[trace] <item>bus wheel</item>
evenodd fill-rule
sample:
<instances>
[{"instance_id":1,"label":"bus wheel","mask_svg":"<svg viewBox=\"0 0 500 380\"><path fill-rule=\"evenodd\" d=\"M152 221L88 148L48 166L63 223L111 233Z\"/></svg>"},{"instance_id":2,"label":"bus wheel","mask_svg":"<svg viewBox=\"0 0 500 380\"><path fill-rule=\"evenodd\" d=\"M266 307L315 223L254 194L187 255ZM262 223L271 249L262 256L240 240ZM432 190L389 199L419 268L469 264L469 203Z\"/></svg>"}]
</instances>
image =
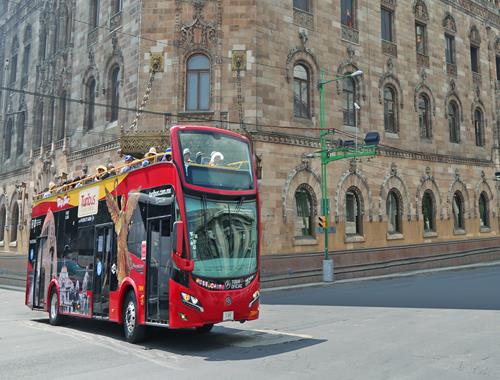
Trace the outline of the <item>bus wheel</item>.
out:
<instances>
[{"instance_id":1,"label":"bus wheel","mask_svg":"<svg viewBox=\"0 0 500 380\"><path fill-rule=\"evenodd\" d=\"M207 324L200 327L196 327L196 331L200 334L204 334L210 332L212 329L214 325L212 324Z\"/></svg>"},{"instance_id":2,"label":"bus wheel","mask_svg":"<svg viewBox=\"0 0 500 380\"><path fill-rule=\"evenodd\" d=\"M126 340L130 343L135 343L139 342L144 339L145 331L145 327L138 324L138 312L136 299L135 295L133 291L129 291L125 299L123 307L123 323L125 336Z\"/></svg>"},{"instance_id":3,"label":"bus wheel","mask_svg":"<svg viewBox=\"0 0 500 380\"><path fill-rule=\"evenodd\" d=\"M49 309L49 323L54 326L59 325L61 322L61 317L58 311L59 307L59 302L57 292L55 288L51 291Z\"/></svg>"}]
</instances>

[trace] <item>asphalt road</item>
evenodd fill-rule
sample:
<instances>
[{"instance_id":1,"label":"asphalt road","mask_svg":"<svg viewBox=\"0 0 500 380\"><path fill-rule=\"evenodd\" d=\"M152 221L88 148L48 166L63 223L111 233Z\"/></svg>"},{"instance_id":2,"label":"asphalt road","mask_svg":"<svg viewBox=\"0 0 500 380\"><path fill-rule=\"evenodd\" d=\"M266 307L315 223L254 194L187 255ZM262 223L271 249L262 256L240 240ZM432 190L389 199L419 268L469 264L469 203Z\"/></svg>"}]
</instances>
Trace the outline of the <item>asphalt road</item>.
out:
<instances>
[{"instance_id":1,"label":"asphalt road","mask_svg":"<svg viewBox=\"0 0 500 380\"><path fill-rule=\"evenodd\" d=\"M366 281L270 292L264 293L260 320L246 324L228 323L215 327L212 333L200 336L191 331L171 331L153 328L146 343L133 346L124 342L121 327L107 322L74 320L58 327L49 326L46 313L32 312L23 305L24 293L0 289L0 379L130 379L169 379L427 379L500 379L500 266L496 266L389 279Z\"/></svg>"}]
</instances>

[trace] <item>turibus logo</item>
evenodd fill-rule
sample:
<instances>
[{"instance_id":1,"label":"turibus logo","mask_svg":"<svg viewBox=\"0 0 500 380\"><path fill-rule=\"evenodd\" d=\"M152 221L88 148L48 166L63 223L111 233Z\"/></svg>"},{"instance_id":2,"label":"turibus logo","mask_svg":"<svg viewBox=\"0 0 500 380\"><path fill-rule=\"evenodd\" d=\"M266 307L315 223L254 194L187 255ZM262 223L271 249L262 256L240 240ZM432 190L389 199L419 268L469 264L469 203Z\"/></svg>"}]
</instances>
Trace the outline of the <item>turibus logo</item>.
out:
<instances>
[{"instance_id":1,"label":"turibus logo","mask_svg":"<svg viewBox=\"0 0 500 380\"><path fill-rule=\"evenodd\" d=\"M98 211L99 186L83 190L79 193L79 197L78 216L80 218L92 215L97 215Z\"/></svg>"}]
</instances>

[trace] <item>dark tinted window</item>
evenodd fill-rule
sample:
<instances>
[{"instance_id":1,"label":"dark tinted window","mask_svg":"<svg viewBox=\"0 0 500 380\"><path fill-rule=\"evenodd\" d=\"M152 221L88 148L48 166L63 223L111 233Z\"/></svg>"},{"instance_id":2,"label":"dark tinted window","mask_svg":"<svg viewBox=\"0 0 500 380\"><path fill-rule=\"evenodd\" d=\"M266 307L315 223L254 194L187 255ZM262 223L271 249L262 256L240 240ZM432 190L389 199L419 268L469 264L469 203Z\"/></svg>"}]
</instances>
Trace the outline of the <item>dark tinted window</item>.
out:
<instances>
[{"instance_id":1,"label":"dark tinted window","mask_svg":"<svg viewBox=\"0 0 500 380\"><path fill-rule=\"evenodd\" d=\"M393 12L387 9L383 8L381 8L381 37L383 40L393 42L393 29L392 25L393 21Z\"/></svg>"}]
</instances>

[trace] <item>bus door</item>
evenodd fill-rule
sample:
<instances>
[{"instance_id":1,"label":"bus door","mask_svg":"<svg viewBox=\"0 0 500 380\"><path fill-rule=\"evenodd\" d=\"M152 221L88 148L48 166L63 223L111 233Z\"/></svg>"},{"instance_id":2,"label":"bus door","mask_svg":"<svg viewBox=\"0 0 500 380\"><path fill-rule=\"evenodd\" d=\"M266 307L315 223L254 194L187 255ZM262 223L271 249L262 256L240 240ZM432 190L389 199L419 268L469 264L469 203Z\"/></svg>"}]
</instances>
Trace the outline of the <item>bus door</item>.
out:
<instances>
[{"instance_id":1,"label":"bus door","mask_svg":"<svg viewBox=\"0 0 500 380\"><path fill-rule=\"evenodd\" d=\"M47 241L47 237L45 236L37 239L37 244L30 244L30 252L33 252L34 256L33 261L33 281L31 285L33 308L43 308L45 305L45 296L46 288L45 290L46 276L51 275L46 272L46 267L43 262L48 260L44 257L43 252Z\"/></svg>"},{"instance_id":2,"label":"bus door","mask_svg":"<svg viewBox=\"0 0 500 380\"><path fill-rule=\"evenodd\" d=\"M94 265L93 307L93 314L101 316L109 316L109 302L110 280L112 260L112 256L115 249L114 228L113 224L105 224L107 225L96 226L95 229Z\"/></svg>"},{"instance_id":3,"label":"bus door","mask_svg":"<svg viewBox=\"0 0 500 380\"><path fill-rule=\"evenodd\" d=\"M169 318L169 282L171 266L171 216L165 216L148 220L147 255L146 261L147 269L147 284L146 282L147 295L146 320L158 323L167 323Z\"/></svg>"}]
</instances>

